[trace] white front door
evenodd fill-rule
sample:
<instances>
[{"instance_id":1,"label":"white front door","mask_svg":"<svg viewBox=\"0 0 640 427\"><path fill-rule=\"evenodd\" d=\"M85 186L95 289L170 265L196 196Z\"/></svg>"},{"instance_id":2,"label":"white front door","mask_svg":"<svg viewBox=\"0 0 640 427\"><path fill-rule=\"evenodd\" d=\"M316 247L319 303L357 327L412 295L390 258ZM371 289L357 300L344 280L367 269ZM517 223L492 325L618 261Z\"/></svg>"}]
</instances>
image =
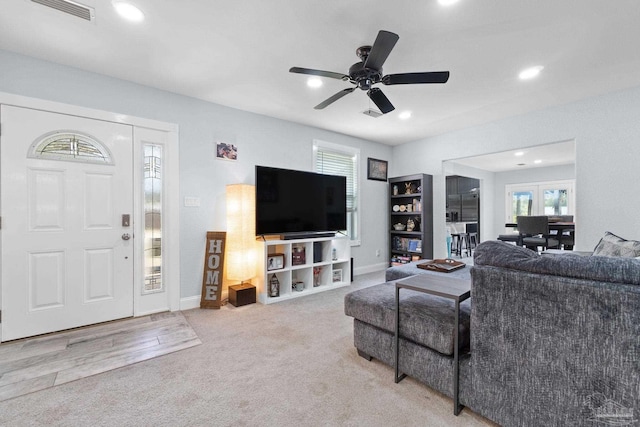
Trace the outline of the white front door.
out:
<instances>
[{"instance_id":1,"label":"white front door","mask_svg":"<svg viewBox=\"0 0 640 427\"><path fill-rule=\"evenodd\" d=\"M133 316L133 233L132 126L69 115L3 105L1 109L2 129L0 144L0 167L2 174L0 205L2 212L2 341L9 340L126 317Z\"/></svg>"}]
</instances>

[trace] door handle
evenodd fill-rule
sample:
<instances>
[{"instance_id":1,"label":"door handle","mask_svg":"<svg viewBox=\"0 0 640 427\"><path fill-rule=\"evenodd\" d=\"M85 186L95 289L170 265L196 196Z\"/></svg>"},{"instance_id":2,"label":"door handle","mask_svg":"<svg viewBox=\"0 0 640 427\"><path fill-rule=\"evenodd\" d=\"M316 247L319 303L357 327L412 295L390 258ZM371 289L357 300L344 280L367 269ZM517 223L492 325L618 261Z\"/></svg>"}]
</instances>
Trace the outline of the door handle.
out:
<instances>
[{"instance_id":1,"label":"door handle","mask_svg":"<svg viewBox=\"0 0 640 427\"><path fill-rule=\"evenodd\" d=\"M122 235L122 240L126 240L125 241L130 239L132 237L127 233L126 233Z\"/></svg>"}]
</instances>

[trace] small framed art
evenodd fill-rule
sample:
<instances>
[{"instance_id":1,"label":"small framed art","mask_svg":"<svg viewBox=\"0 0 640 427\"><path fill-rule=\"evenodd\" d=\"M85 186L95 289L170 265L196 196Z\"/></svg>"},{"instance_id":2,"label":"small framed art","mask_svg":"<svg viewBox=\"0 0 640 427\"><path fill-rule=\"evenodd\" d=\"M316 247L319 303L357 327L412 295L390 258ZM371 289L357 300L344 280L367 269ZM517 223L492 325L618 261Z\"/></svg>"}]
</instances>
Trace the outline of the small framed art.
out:
<instances>
[{"instance_id":1,"label":"small framed art","mask_svg":"<svg viewBox=\"0 0 640 427\"><path fill-rule=\"evenodd\" d=\"M332 279L333 283L341 282L342 280L342 269L337 269L332 271Z\"/></svg>"},{"instance_id":2,"label":"small framed art","mask_svg":"<svg viewBox=\"0 0 640 427\"><path fill-rule=\"evenodd\" d=\"M222 160L227 160L236 161L238 158L238 151L237 147L233 144L226 143L222 142L216 142L216 158Z\"/></svg>"},{"instance_id":3,"label":"small framed art","mask_svg":"<svg viewBox=\"0 0 640 427\"><path fill-rule=\"evenodd\" d=\"M370 180L387 181L388 161L371 158L368 158L367 167L367 178Z\"/></svg>"},{"instance_id":4,"label":"small framed art","mask_svg":"<svg viewBox=\"0 0 640 427\"><path fill-rule=\"evenodd\" d=\"M267 258L267 269L268 271L272 270L276 270L284 268L284 254L270 254Z\"/></svg>"}]
</instances>

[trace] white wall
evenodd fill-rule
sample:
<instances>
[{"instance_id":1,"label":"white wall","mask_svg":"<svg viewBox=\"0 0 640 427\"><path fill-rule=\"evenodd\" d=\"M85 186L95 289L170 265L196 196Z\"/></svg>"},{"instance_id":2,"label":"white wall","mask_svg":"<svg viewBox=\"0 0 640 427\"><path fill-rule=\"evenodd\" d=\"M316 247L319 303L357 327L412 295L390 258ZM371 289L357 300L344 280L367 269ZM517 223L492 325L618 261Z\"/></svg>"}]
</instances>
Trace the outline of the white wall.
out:
<instances>
[{"instance_id":1,"label":"white wall","mask_svg":"<svg viewBox=\"0 0 640 427\"><path fill-rule=\"evenodd\" d=\"M438 212L444 212L445 187L441 164L443 160L466 157L561 141L576 139L576 210L580 219L576 229L576 250L592 250L606 230L628 238L640 241L640 231L638 215L640 211L640 199L627 189L633 188L640 179L640 119L640 87L627 90L613 93L565 105L510 118L402 145L394 148L391 174L428 173L434 175L434 209ZM434 242L445 241L444 215L436 214L434 220ZM434 256L445 256L443 250ZM436 243L435 248L445 247Z\"/></svg>"},{"instance_id":2,"label":"white wall","mask_svg":"<svg viewBox=\"0 0 640 427\"><path fill-rule=\"evenodd\" d=\"M205 236L206 231L222 231L226 229L225 186L232 183L254 183L255 164L312 171L312 143L314 139L356 147L361 150L362 237L361 246L352 248L356 272L385 267L388 241L386 230L387 218L386 183L366 180L366 158L371 157L390 160L393 150L389 146L293 123L245 112L108 77L0 50L0 91L179 124L180 137L180 188L181 200L186 196L201 198L201 206L197 208L182 206L180 211L181 255L181 297L199 296L201 291ZM215 159L215 141L237 144L239 151L239 160L234 163ZM375 256L375 249L381 249L383 255L379 258Z\"/></svg>"}]
</instances>

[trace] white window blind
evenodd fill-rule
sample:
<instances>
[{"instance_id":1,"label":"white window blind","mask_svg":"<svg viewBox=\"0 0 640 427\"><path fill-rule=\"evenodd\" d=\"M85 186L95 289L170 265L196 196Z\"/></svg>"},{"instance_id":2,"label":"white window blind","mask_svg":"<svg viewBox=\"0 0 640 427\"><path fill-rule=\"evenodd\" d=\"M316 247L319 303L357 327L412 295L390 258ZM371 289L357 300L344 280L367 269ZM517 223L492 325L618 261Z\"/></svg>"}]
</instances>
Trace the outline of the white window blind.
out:
<instances>
[{"instance_id":1,"label":"white window blind","mask_svg":"<svg viewBox=\"0 0 640 427\"><path fill-rule=\"evenodd\" d=\"M351 240L355 240L359 239L357 226L358 208L357 177L357 155L352 153L338 152L318 146L317 147L315 168L317 172L330 175L338 175L346 177L347 209L347 232Z\"/></svg>"}]
</instances>

